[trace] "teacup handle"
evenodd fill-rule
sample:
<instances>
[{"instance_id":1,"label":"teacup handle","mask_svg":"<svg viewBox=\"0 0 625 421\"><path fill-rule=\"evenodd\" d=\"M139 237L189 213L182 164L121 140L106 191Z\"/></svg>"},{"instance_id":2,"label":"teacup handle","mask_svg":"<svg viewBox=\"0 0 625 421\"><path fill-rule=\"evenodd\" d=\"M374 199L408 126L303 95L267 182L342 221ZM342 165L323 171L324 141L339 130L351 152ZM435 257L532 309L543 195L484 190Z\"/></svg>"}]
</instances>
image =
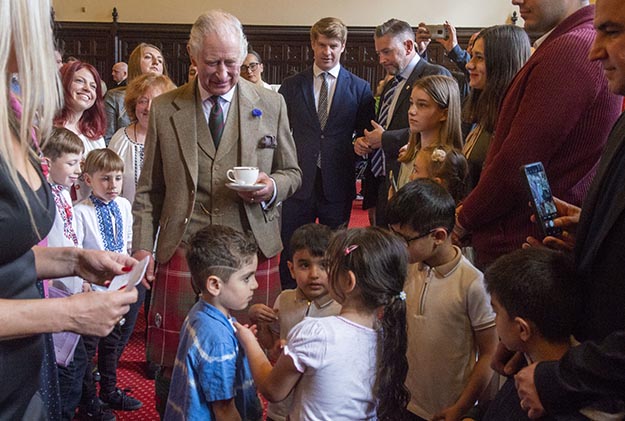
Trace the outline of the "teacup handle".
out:
<instances>
[{"instance_id":1,"label":"teacup handle","mask_svg":"<svg viewBox=\"0 0 625 421\"><path fill-rule=\"evenodd\" d=\"M233 169L228 169L226 174L228 179L234 183L237 183L237 181L234 176L234 172Z\"/></svg>"}]
</instances>

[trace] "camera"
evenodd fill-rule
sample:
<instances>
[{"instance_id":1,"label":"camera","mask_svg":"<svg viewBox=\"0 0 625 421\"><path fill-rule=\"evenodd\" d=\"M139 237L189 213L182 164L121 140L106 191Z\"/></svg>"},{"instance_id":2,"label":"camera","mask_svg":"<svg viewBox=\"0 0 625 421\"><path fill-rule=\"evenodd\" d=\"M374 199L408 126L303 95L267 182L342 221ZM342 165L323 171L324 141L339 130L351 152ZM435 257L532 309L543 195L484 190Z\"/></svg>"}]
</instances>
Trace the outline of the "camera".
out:
<instances>
[{"instance_id":1,"label":"camera","mask_svg":"<svg viewBox=\"0 0 625 421\"><path fill-rule=\"evenodd\" d=\"M442 25L428 25L427 27L430 33L431 39L447 39L449 35L447 29L444 25L440 24Z\"/></svg>"}]
</instances>

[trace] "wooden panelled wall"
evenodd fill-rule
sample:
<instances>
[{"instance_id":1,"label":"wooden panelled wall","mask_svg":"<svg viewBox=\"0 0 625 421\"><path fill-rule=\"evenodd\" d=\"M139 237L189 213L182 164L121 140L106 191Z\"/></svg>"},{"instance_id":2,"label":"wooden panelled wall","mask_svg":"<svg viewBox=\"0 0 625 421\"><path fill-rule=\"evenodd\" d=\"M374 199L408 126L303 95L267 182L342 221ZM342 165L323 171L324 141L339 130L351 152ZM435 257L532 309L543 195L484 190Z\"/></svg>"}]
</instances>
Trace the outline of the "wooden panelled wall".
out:
<instances>
[{"instance_id":1,"label":"wooden panelled wall","mask_svg":"<svg viewBox=\"0 0 625 421\"><path fill-rule=\"evenodd\" d=\"M107 84L111 83L111 66L118 61L127 61L129 55L136 45L142 42L152 43L161 49L165 58L170 76L178 86L186 81L189 62L186 46L191 25L165 24L62 22L55 22L55 32L57 41L64 50L65 57L72 56L92 64L96 67ZM313 59L309 36L309 27L295 26L261 26L245 25L244 30L250 45L263 56L264 68L263 78L267 83L278 84L291 72L298 72L311 65ZM371 83L373 88L384 75L384 70L378 63L373 41L374 27L349 27L347 46L342 58L342 64L352 72ZM448 60L441 45L433 41L429 47L428 55L431 62L441 64L452 70L457 70L454 64ZM470 36L478 28L457 28L460 46L466 46Z\"/></svg>"}]
</instances>

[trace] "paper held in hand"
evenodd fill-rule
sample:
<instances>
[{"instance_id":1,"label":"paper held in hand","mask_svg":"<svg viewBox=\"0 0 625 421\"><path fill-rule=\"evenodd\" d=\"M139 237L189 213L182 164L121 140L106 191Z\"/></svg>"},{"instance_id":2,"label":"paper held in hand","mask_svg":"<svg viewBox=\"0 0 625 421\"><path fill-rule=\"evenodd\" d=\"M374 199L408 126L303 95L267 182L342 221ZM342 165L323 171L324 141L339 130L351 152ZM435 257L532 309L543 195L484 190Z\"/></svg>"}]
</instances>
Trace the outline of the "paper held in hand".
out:
<instances>
[{"instance_id":1,"label":"paper held in hand","mask_svg":"<svg viewBox=\"0 0 625 421\"><path fill-rule=\"evenodd\" d=\"M133 267L130 272L115 276L112 280L107 290L108 291L115 291L123 288L129 285L135 286L139 284L145 275L149 261L150 257L146 255L146 257Z\"/></svg>"}]
</instances>

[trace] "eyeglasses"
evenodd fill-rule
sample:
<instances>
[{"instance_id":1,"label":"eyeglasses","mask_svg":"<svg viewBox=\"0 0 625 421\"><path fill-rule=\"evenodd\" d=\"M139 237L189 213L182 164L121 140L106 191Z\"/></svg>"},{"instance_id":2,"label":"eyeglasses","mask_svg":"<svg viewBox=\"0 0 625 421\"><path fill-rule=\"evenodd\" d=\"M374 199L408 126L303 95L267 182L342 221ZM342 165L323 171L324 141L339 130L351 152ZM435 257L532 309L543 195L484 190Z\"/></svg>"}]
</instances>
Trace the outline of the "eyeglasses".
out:
<instances>
[{"instance_id":1,"label":"eyeglasses","mask_svg":"<svg viewBox=\"0 0 625 421\"><path fill-rule=\"evenodd\" d=\"M252 62L247 65L241 65L240 68L241 72L247 72L248 70L254 72L252 71L256 71L260 63L256 62Z\"/></svg>"},{"instance_id":2,"label":"eyeglasses","mask_svg":"<svg viewBox=\"0 0 625 421\"><path fill-rule=\"evenodd\" d=\"M396 231L389 225L388 227L391 232L401 238L405 241L408 246L411 242L428 236L434 232L435 232L437 228L432 229L429 231L423 234L412 237L407 237L400 233Z\"/></svg>"}]
</instances>

